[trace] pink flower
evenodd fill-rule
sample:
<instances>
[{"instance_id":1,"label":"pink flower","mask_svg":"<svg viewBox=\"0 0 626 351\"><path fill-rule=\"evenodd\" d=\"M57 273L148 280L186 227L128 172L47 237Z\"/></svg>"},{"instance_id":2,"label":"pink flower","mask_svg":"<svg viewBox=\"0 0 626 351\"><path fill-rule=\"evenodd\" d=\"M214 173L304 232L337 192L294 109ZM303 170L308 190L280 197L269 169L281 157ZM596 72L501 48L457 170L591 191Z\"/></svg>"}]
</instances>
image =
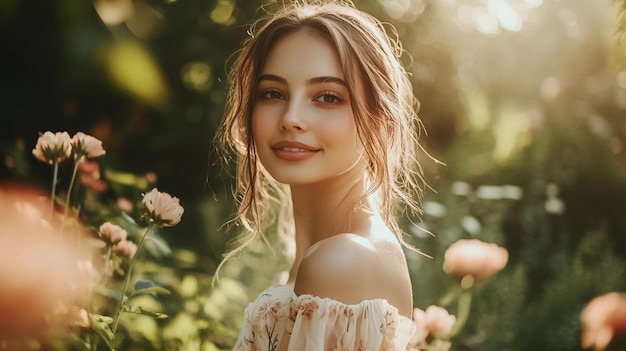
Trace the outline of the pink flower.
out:
<instances>
[{"instance_id":1,"label":"pink flower","mask_svg":"<svg viewBox=\"0 0 626 351\"><path fill-rule=\"evenodd\" d=\"M91 324L89 316L89 313L84 309L80 309L77 313L76 320L76 324L81 327L83 328L87 328L87 329L91 328Z\"/></svg>"},{"instance_id":2,"label":"pink flower","mask_svg":"<svg viewBox=\"0 0 626 351\"><path fill-rule=\"evenodd\" d=\"M101 156L106 153L102 146L102 142L96 138L92 136L85 134L81 132L78 132L72 137L71 142L72 149L77 159L81 159L84 157L89 158L93 158Z\"/></svg>"},{"instance_id":3,"label":"pink flower","mask_svg":"<svg viewBox=\"0 0 626 351\"><path fill-rule=\"evenodd\" d=\"M116 202L116 204L117 208L127 213L128 213L132 212L133 208L133 203L128 199L124 197L119 197Z\"/></svg>"},{"instance_id":4,"label":"pink flower","mask_svg":"<svg viewBox=\"0 0 626 351\"><path fill-rule=\"evenodd\" d=\"M416 330L409 344L418 347L423 347L427 345L429 341L435 338L444 338L449 335L456 321L456 316L449 314L447 310L439 306L431 305L424 311L418 308L414 308L413 320L416 326Z\"/></svg>"},{"instance_id":5,"label":"pink flower","mask_svg":"<svg viewBox=\"0 0 626 351\"><path fill-rule=\"evenodd\" d=\"M126 240L127 236L127 231L117 225L113 224L109 222L105 222L99 227L99 231L101 235L107 242L111 244L115 244L121 241Z\"/></svg>"},{"instance_id":6,"label":"pink flower","mask_svg":"<svg viewBox=\"0 0 626 351\"><path fill-rule=\"evenodd\" d=\"M58 132L54 133L47 131L40 135L37 141L36 147L32 151L33 155L39 160L51 164L55 162L61 162L66 159L71 155L71 141L68 132Z\"/></svg>"},{"instance_id":7,"label":"pink flower","mask_svg":"<svg viewBox=\"0 0 626 351\"><path fill-rule=\"evenodd\" d=\"M108 189L108 184L104 181L98 178L95 178L89 175L83 174L82 173L79 179L80 183L87 188L99 193L102 193Z\"/></svg>"},{"instance_id":8,"label":"pink flower","mask_svg":"<svg viewBox=\"0 0 626 351\"><path fill-rule=\"evenodd\" d=\"M0 339L44 336L51 327L67 325L70 321L57 316L58 306L70 301L78 301L85 297L82 287L85 283L80 276L76 263L82 255L74 245L48 226L42 227L43 218L38 217L37 210L41 205L42 193L20 186L2 187L0 189L0 333ZM26 213L21 209L27 209Z\"/></svg>"},{"instance_id":9,"label":"pink flower","mask_svg":"<svg viewBox=\"0 0 626 351\"><path fill-rule=\"evenodd\" d=\"M80 171L80 177L79 179L81 184L86 187L97 192L103 192L107 190L108 186L106 182L101 179L100 166L97 162L91 161L83 161L78 164L78 171Z\"/></svg>"},{"instance_id":10,"label":"pink flower","mask_svg":"<svg viewBox=\"0 0 626 351\"><path fill-rule=\"evenodd\" d=\"M156 173L152 172L148 172L145 176L146 181L149 183L153 184L157 182L157 178L158 178Z\"/></svg>"},{"instance_id":11,"label":"pink flower","mask_svg":"<svg viewBox=\"0 0 626 351\"><path fill-rule=\"evenodd\" d=\"M130 257L134 256L137 250L138 249L136 244L131 241L125 240L121 240L123 241L118 242L115 248L116 253L117 253L122 256Z\"/></svg>"},{"instance_id":12,"label":"pink flower","mask_svg":"<svg viewBox=\"0 0 626 351\"><path fill-rule=\"evenodd\" d=\"M486 243L476 239L464 240L459 240L450 246L445 253L443 268L445 272L450 273L461 278L470 275L479 280L487 279L505 267L508 261L508 251L505 249L494 244Z\"/></svg>"},{"instance_id":13,"label":"pink flower","mask_svg":"<svg viewBox=\"0 0 626 351\"><path fill-rule=\"evenodd\" d=\"M166 227L173 226L180 222L182 216L184 211L183 207L179 205L179 199L168 194L159 192L155 187L151 192L145 194L142 201L147 210L151 221L161 226Z\"/></svg>"},{"instance_id":14,"label":"pink flower","mask_svg":"<svg viewBox=\"0 0 626 351\"><path fill-rule=\"evenodd\" d=\"M78 170L82 173L91 175L96 178L100 178L100 166L98 162L92 161L83 161L85 162L81 162L78 166Z\"/></svg>"},{"instance_id":15,"label":"pink flower","mask_svg":"<svg viewBox=\"0 0 626 351\"><path fill-rule=\"evenodd\" d=\"M96 192L102 193L108 189L109 185L104 180L100 179L100 165L98 162L90 161L84 161L84 160L78 163L78 171L80 172L80 176L79 180L82 185Z\"/></svg>"},{"instance_id":16,"label":"pink flower","mask_svg":"<svg viewBox=\"0 0 626 351\"><path fill-rule=\"evenodd\" d=\"M616 335L626 335L626 293L611 292L597 297L590 301L583 310L580 317L583 327L581 338L581 346L584 348L592 348L597 351L604 350Z\"/></svg>"}]
</instances>

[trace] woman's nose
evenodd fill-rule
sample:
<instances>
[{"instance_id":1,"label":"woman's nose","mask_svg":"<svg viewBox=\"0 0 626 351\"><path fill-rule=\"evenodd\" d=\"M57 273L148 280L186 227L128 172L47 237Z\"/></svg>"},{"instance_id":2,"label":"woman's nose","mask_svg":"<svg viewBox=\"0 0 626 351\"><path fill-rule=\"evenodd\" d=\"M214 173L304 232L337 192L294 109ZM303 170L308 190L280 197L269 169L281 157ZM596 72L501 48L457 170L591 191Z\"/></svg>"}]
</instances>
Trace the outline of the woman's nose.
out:
<instances>
[{"instance_id":1,"label":"woman's nose","mask_svg":"<svg viewBox=\"0 0 626 351\"><path fill-rule=\"evenodd\" d=\"M286 111L281 119L281 123L280 128L285 131L294 131L301 132L307 130L306 115L306 108L305 99L299 98L293 98L289 100Z\"/></svg>"}]
</instances>

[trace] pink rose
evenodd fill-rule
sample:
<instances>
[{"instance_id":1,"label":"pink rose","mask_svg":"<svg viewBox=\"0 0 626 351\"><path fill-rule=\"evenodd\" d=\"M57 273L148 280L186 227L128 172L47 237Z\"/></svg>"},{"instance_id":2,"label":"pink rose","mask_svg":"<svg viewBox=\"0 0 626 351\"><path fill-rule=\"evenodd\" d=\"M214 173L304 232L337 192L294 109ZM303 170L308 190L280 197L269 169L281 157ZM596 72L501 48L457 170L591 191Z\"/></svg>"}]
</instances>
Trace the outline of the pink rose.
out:
<instances>
[{"instance_id":1,"label":"pink rose","mask_svg":"<svg viewBox=\"0 0 626 351\"><path fill-rule=\"evenodd\" d=\"M486 243L476 239L462 239L452 244L445 253L443 267L444 271L459 277L470 275L479 280L487 279L505 267L508 261L508 251L505 249L494 244Z\"/></svg>"},{"instance_id":2,"label":"pink rose","mask_svg":"<svg viewBox=\"0 0 626 351\"><path fill-rule=\"evenodd\" d=\"M581 313L581 320L583 327L581 338L581 346L584 348L592 348L597 351L604 350L616 335L626 335L626 293L611 292L595 298L588 303Z\"/></svg>"}]
</instances>

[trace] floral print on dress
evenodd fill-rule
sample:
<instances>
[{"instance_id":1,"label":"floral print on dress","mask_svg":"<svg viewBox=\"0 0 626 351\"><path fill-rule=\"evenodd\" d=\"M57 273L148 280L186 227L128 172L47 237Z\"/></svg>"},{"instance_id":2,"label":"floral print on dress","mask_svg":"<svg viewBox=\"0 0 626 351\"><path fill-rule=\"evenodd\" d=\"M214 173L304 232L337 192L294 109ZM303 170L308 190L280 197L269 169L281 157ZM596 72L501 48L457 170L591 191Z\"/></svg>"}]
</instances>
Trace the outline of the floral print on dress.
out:
<instances>
[{"instance_id":1,"label":"floral print on dress","mask_svg":"<svg viewBox=\"0 0 626 351\"><path fill-rule=\"evenodd\" d=\"M246 319L233 351L321 351L334 350L338 351L355 350L406 350L407 345L415 329L414 323L409 319L399 314L396 308L383 299L366 300L356 304L347 305L332 299L306 295L296 296L291 285L281 285L268 288L252 303L246 309Z\"/></svg>"}]
</instances>

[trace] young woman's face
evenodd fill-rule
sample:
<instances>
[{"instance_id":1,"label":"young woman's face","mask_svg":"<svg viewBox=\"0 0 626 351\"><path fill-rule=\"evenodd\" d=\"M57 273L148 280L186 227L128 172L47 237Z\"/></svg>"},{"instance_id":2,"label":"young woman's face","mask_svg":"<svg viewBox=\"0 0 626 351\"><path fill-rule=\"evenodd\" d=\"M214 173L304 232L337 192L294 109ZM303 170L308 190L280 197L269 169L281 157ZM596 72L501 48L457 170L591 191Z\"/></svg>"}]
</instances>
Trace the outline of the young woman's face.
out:
<instances>
[{"instance_id":1,"label":"young woman's face","mask_svg":"<svg viewBox=\"0 0 626 351\"><path fill-rule=\"evenodd\" d=\"M323 37L304 31L288 35L277 42L269 52L259 80L256 101L252 114L252 132L258 155L262 164L278 182L293 185L305 185L332 179L362 164L363 147L359 140L348 91L339 60L332 46Z\"/></svg>"}]
</instances>

